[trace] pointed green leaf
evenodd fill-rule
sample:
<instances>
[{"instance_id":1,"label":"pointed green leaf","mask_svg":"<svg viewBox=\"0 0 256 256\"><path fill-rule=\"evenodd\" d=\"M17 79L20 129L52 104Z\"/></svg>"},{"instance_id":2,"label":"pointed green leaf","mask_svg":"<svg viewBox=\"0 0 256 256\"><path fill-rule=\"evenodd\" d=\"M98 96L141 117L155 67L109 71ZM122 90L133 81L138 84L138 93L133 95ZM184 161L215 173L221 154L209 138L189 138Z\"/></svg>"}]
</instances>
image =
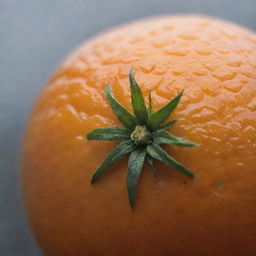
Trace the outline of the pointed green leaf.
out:
<instances>
[{"instance_id":1,"label":"pointed green leaf","mask_svg":"<svg viewBox=\"0 0 256 256\"><path fill-rule=\"evenodd\" d=\"M149 103L148 108L148 115L151 115L152 113L152 100L151 93L150 91L148 98Z\"/></svg>"},{"instance_id":2,"label":"pointed green leaf","mask_svg":"<svg viewBox=\"0 0 256 256\"><path fill-rule=\"evenodd\" d=\"M127 185L129 201L131 208L135 207L134 206L136 190L139 180L140 176L144 163L146 155L146 148L144 147L140 148L139 148L132 152L129 158L128 167L127 181Z\"/></svg>"},{"instance_id":3,"label":"pointed green leaf","mask_svg":"<svg viewBox=\"0 0 256 256\"><path fill-rule=\"evenodd\" d=\"M150 128L154 130L158 129L163 122L166 121L166 120L174 110L178 104L182 95L183 95L183 91L181 92L167 104L163 107L161 108L157 111L153 113L152 114L148 119L147 124Z\"/></svg>"},{"instance_id":4,"label":"pointed green leaf","mask_svg":"<svg viewBox=\"0 0 256 256\"><path fill-rule=\"evenodd\" d=\"M104 172L116 162L122 158L122 157L136 149L136 145L131 141L126 141L121 143L111 151L111 153L107 156L103 162L96 170L92 177L91 182L92 183L96 182Z\"/></svg>"},{"instance_id":5,"label":"pointed green leaf","mask_svg":"<svg viewBox=\"0 0 256 256\"><path fill-rule=\"evenodd\" d=\"M167 130L175 124L178 120L176 119L177 120L172 120L169 122L161 126L161 129L163 129Z\"/></svg>"},{"instance_id":6,"label":"pointed green leaf","mask_svg":"<svg viewBox=\"0 0 256 256\"><path fill-rule=\"evenodd\" d=\"M184 166L180 163L178 162L170 156L169 156L167 152L166 152L158 145L154 143L152 144L147 146L147 152L151 157L160 161L164 163L168 166L179 171L180 172L188 176L193 178L194 176L194 174Z\"/></svg>"},{"instance_id":7,"label":"pointed green leaf","mask_svg":"<svg viewBox=\"0 0 256 256\"><path fill-rule=\"evenodd\" d=\"M106 127L104 128L97 128L87 134L87 139L90 140L99 140L116 141L125 141L130 139L130 137L131 131L125 128L115 127Z\"/></svg>"},{"instance_id":8,"label":"pointed green leaf","mask_svg":"<svg viewBox=\"0 0 256 256\"><path fill-rule=\"evenodd\" d=\"M132 105L134 113L136 117L140 124L144 124L147 120L148 116L147 108L146 108L143 96L139 86L136 81L134 77L134 73L132 68L129 75L131 93Z\"/></svg>"},{"instance_id":9,"label":"pointed green leaf","mask_svg":"<svg viewBox=\"0 0 256 256\"><path fill-rule=\"evenodd\" d=\"M148 154L146 156L146 160L152 171L154 177L155 176L157 175L157 173L156 169L154 165L154 161L152 157Z\"/></svg>"},{"instance_id":10,"label":"pointed green leaf","mask_svg":"<svg viewBox=\"0 0 256 256\"><path fill-rule=\"evenodd\" d=\"M163 129L160 129L154 133L154 140L153 138L154 143L158 144L162 144L175 145L186 147L194 147L199 145L197 143L191 142L180 137L177 137L173 135L169 132Z\"/></svg>"},{"instance_id":11,"label":"pointed green leaf","mask_svg":"<svg viewBox=\"0 0 256 256\"><path fill-rule=\"evenodd\" d=\"M105 95L107 99L110 104L113 111L120 121L121 122L129 129L134 129L137 124L137 121L135 117L126 109L120 104L114 96L112 90L111 86L108 85L105 90Z\"/></svg>"}]
</instances>

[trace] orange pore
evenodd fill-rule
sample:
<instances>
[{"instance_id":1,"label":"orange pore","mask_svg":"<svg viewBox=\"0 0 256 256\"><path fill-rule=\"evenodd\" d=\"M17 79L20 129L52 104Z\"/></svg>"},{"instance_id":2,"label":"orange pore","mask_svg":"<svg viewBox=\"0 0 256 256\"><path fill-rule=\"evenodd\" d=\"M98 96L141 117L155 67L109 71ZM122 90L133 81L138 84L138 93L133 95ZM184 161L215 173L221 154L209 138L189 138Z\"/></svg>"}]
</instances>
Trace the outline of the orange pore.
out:
<instances>
[{"instance_id":1,"label":"orange pore","mask_svg":"<svg viewBox=\"0 0 256 256\"><path fill-rule=\"evenodd\" d=\"M22 176L26 205L31 225L38 241L46 255L103 256L229 256L255 255L256 229L256 135L256 35L252 32L233 24L211 18L195 16L170 16L144 20L123 26L102 34L86 43L67 58L49 81L38 100L29 122L25 140ZM197 177L193 180L157 162L158 177L153 177L149 168L145 167L138 187L135 210L131 210L128 203L126 185L127 158L122 160L108 171L94 186L89 183L92 173L116 144L111 142L86 141L85 134L95 128L120 125L103 95L106 84L111 84L117 99L131 111L128 73L133 66L135 75L145 98L151 90L154 110L162 106L184 88L184 96L171 118L180 120L170 130L173 134L201 144L198 148L164 147L172 156L193 171Z\"/></svg>"}]
</instances>

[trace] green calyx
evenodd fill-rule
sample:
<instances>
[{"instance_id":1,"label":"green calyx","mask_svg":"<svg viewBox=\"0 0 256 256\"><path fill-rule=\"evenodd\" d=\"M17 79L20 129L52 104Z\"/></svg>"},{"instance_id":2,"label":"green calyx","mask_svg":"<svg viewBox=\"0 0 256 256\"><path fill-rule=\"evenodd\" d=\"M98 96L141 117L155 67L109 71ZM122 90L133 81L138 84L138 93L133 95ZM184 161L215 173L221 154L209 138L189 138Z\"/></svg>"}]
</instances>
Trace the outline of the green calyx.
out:
<instances>
[{"instance_id":1,"label":"green calyx","mask_svg":"<svg viewBox=\"0 0 256 256\"><path fill-rule=\"evenodd\" d=\"M135 80L133 70L131 70L129 75L132 106L134 114L125 109L114 96L111 86L108 85L105 90L105 95L114 113L117 117L124 127L108 127L95 129L87 134L87 140L94 140L117 141L121 143L114 148L96 170L91 179L91 183L95 183L107 170L125 155L130 154L128 162L127 184L128 196L131 208L134 208L136 190L143 167L146 161L151 168L154 175L156 175L156 170L154 166L154 161L158 160L164 163L168 166L192 178L195 175L187 168L170 156L167 152L162 149L161 145L166 144L172 146L190 147L197 146L197 144L171 134L168 130L171 126L175 124L177 120L173 120L166 123L166 121L179 103L183 93L181 92L164 106L153 113L151 94L149 94L149 104L148 109L145 105L144 98L139 86Z\"/></svg>"}]
</instances>

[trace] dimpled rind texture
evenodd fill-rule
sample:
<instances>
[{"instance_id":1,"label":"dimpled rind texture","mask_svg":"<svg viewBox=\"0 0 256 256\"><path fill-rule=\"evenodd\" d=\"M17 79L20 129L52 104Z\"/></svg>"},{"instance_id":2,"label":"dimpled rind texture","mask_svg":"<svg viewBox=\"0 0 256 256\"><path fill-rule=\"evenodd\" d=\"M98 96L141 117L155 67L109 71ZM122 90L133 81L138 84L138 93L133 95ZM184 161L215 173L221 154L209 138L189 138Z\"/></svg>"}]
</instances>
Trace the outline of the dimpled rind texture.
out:
<instances>
[{"instance_id":1,"label":"dimpled rind texture","mask_svg":"<svg viewBox=\"0 0 256 256\"><path fill-rule=\"evenodd\" d=\"M256 252L256 135L256 37L254 33L236 25L212 18L196 16L168 16L144 20L122 26L104 33L86 43L70 55L57 70L40 95L29 122L25 139L22 176L25 200L30 222L36 238L46 255L53 256L205 256L253 256ZM157 162L158 177L153 177L149 168L145 167L138 187L135 210L131 210L128 203L126 185L127 157L112 167L94 186L89 183L92 173L117 143L110 142L86 141L85 134L94 128L121 125L110 109L103 94L106 84L111 84L116 96L123 105L131 110L128 73L133 66L135 75L145 98L151 90L154 109L160 108L184 88L184 96L171 118L180 120L171 129L172 133L201 144L198 148L164 147L170 154L197 174L193 180Z\"/></svg>"}]
</instances>

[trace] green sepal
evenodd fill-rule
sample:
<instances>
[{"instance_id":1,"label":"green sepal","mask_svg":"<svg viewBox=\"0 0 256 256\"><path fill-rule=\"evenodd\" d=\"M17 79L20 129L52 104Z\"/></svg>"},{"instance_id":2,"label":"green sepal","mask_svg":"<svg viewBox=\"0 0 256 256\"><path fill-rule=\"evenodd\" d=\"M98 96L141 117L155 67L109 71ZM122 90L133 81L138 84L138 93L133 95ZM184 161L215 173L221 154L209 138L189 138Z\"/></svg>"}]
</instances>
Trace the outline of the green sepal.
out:
<instances>
[{"instance_id":1,"label":"green sepal","mask_svg":"<svg viewBox=\"0 0 256 256\"><path fill-rule=\"evenodd\" d=\"M105 171L124 156L129 153L136 149L136 145L131 141L130 140L121 143L112 150L111 152L105 159L102 163L96 170L92 177L91 182L91 183L95 183Z\"/></svg>"},{"instance_id":2,"label":"green sepal","mask_svg":"<svg viewBox=\"0 0 256 256\"><path fill-rule=\"evenodd\" d=\"M129 158L128 165L127 182L127 186L129 202L132 209L134 207L135 197L137 187L139 180L143 167L146 155L146 149L145 147L142 147L138 148L132 152Z\"/></svg>"},{"instance_id":3,"label":"green sepal","mask_svg":"<svg viewBox=\"0 0 256 256\"><path fill-rule=\"evenodd\" d=\"M163 129L159 129L161 130L157 130L154 134L154 138L153 139L154 143L159 144L177 145L179 146L186 147L194 147L199 145L195 143L173 135L169 132Z\"/></svg>"},{"instance_id":4,"label":"green sepal","mask_svg":"<svg viewBox=\"0 0 256 256\"><path fill-rule=\"evenodd\" d=\"M105 128L97 128L87 134L87 139L90 140L96 140L115 141L125 141L130 139L130 137L131 131L125 128L115 127L107 127Z\"/></svg>"},{"instance_id":5,"label":"green sepal","mask_svg":"<svg viewBox=\"0 0 256 256\"><path fill-rule=\"evenodd\" d=\"M147 123L148 127L154 130L158 129L163 122L166 121L166 120L174 110L178 104L182 95L183 95L183 91L181 92L167 104L163 107L161 108L157 111L152 113L149 117Z\"/></svg>"},{"instance_id":6,"label":"green sepal","mask_svg":"<svg viewBox=\"0 0 256 256\"><path fill-rule=\"evenodd\" d=\"M150 167L152 171L153 176L156 176L157 174L156 168L155 168L154 164L154 160L148 153L146 156L146 161Z\"/></svg>"},{"instance_id":7,"label":"green sepal","mask_svg":"<svg viewBox=\"0 0 256 256\"><path fill-rule=\"evenodd\" d=\"M162 129L163 129L167 130L175 124L178 120L177 119L175 120L170 120L172 121L168 122L167 123L162 125L161 128Z\"/></svg>"},{"instance_id":8,"label":"green sepal","mask_svg":"<svg viewBox=\"0 0 256 256\"><path fill-rule=\"evenodd\" d=\"M131 92L131 96L133 111L137 119L140 124L144 124L147 121L148 115L147 109L145 105L144 98L142 94L141 90L134 77L134 73L133 69L131 69L129 74L130 86Z\"/></svg>"},{"instance_id":9,"label":"green sepal","mask_svg":"<svg viewBox=\"0 0 256 256\"><path fill-rule=\"evenodd\" d=\"M113 111L122 124L126 126L128 129L133 130L138 123L136 119L127 109L122 106L114 96L113 93L112 89L110 85L107 85L106 89L105 90L105 94L106 98L110 104L111 107Z\"/></svg>"},{"instance_id":10,"label":"green sepal","mask_svg":"<svg viewBox=\"0 0 256 256\"><path fill-rule=\"evenodd\" d=\"M149 101L148 108L148 115L150 116L152 114L153 104L152 106L152 101L151 92L149 92L148 101Z\"/></svg>"},{"instance_id":11,"label":"green sepal","mask_svg":"<svg viewBox=\"0 0 256 256\"><path fill-rule=\"evenodd\" d=\"M184 166L180 163L170 156L169 156L167 152L163 150L160 146L154 143L147 146L147 152L151 157L164 163L168 166L188 176L193 178L194 176L194 174Z\"/></svg>"}]
</instances>

